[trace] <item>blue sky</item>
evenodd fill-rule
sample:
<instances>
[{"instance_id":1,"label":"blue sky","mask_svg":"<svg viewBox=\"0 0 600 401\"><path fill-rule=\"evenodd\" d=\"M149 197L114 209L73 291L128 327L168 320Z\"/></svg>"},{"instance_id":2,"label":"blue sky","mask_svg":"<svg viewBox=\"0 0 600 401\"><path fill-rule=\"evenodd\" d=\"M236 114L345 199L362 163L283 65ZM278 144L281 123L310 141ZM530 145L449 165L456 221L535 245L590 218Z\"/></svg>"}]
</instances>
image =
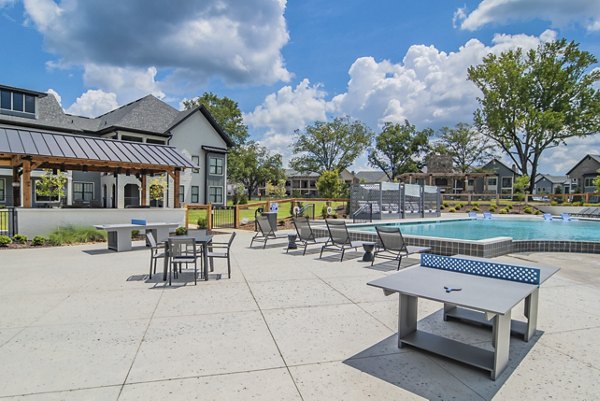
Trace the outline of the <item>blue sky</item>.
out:
<instances>
[{"instance_id":1,"label":"blue sky","mask_svg":"<svg viewBox=\"0 0 600 401\"><path fill-rule=\"evenodd\" d=\"M577 43L600 59L600 2L596 0L519 0L449 1L346 0L342 2L310 0L242 0L127 0L84 1L80 0L0 0L0 45L3 56L0 71L2 84L55 93L67 113L95 116L150 93L179 109L182 101L208 91L237 100L253 137L288 160L294 131L315 121L345 114L364 122L377 132L383 122L408 120L422 130L471 121L478 91L466 78L466 68L481 61L486 54L518 47L533 48L543 41L564 37ZM541 170L548 173L563 174L586 153L600 154L600 135L582 138L547 153ZM355 170L371 169L363 155L355 164Z\"/></svg>"}]
</instances>

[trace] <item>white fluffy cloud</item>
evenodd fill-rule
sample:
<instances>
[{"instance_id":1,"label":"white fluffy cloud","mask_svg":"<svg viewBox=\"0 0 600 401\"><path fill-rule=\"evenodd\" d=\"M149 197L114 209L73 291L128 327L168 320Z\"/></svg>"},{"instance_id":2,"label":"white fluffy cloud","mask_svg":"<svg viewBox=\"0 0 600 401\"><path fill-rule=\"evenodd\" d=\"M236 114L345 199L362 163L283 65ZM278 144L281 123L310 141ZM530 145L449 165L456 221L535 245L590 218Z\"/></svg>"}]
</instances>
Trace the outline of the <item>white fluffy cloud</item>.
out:
<instances>
[{"instance_id":1,"label":"white fluffy cloud","mask_svg":"<svg viewBox=\"0 0 600 401\"><path fill-rule=\"evenodd\" d=\"M564 175L579 161L587 154L600 154L600 132L593 135L581 138L572 138L567 141L567 146L561 146L551 149L544 153L543 161L541 163L542 169L542 173L550 173L560 175Z\"/></svg>"},{"instance_id":2,"label":"white fluffy cloud","mask_svg":"<svg viewBox=\"0 0 600 401\"><path fill-rule=\"evenodd\" d=\"M78 65L87 63L142 68L150 66L168 69L175 74L205 80L216 76L232 83L270 83L290 79L290 73L286 70L280 50L289 40L284 16L285 0L249 0L241 2L233 0L198 0L173 3L168 0L132 0L124 2L120 0L91 1L73 0L23 0L27 16L43 36L47 48L66 62Z\"/></svg>"},{"instance_id":3,"label":"white fluffy cloud","mask_svg":"<svg viewBox=\"0 0 600 401\"><path fill-rule=\"evenodd\" d=\"M293 130L316 120L324 120L329 115L346 115L364 122L377 131L385 121L402 122L407 119L420 129L428 127L435 128L454 125L459 122L470 122L477 105L476 97L480 95L479 91L467 78L467 67L480 63L488 53L498 53L519 47L526 49L535 48L539 43L556 39L556 32L547 30L538 37L525 35L496 35L489 47L476 39L469 40L455 52L446 53L433 46L415 45L410 47L401 62L395 63L388 60L378 61L371 57L359 57L349 69L349 79L346 91L328 100L321 86L311 86L307 79L301 82L295 87L286 86L275 93L268 95L263 103L245 117L245 122L257 131L264 131L261 141L282 154L285 160L289 160L291 153L290 145L293 141ZM549 171L556 173L555 168L549 164ZM363 158L356 162L365 164Z\"/></svg>"},{"instance_id":4,"label":"white fluffy cloud","mask_svg":"<svg viewBox=\"0 0 600 401\"><path fill-rule=\"evenodd\" d=\"M66 111L67 113L80 116L96 117L114 109L118 107L117 97L115 93L108 93L101 90L88 90L79 97L76 100Z\"/></svg>"},{"instance_id":5,"label":"white fluffy cloud","mask_svg":"<svg viewBox=\"0 0 600 401\"><path fill-rule=\"evenodd\" d=\"M62 98L59 94L58 92L51 88L47 90L47 93L54 96L61 107L62 107Z\"/></svg>"},{"instance_id":6,"label":"white fluffy cloud","mask_svg":"<svg viewBox=\"0 0 600 401\"><path fill-rule=\"evenodd\" d=\"M454 23L461 20L460 28L473 31L489 24L502 24L517 21L536 19L548 20L556 27L566 26L570 24L579 24L590 31L600 31L600 1L594 0L483 0L478 7L467 15L465 8L459 8L454 15Z\"/></svg>"}]
</instances>

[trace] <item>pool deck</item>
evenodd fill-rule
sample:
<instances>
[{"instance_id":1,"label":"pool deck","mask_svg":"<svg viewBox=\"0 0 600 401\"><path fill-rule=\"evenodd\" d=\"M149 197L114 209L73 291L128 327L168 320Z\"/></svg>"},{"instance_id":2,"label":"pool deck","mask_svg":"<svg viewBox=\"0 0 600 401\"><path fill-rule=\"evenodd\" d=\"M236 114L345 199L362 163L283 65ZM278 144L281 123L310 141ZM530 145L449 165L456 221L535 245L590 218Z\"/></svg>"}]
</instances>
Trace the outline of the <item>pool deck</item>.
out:
<instances>
[{"instance_id":1,"label":"pool deck","mask_svg":"<svg viewBox=\"0 0 600 401\"><path fill-rule=\"evenodd\" d=\"M538 332L529 344L512 337L508 369L494 382L486 372L409 348L397 349L397 295L385 297L381 290L367 286L366 282L395 273L395 262L377 262L374 267L360 259L362 252L349 252L341 264L337 253L328 253L318 260L318 247L312 247L304 257L298 250L285 254L286 240L272 242L265 248L248 249L251 233L240 231L233 245L232 278L198 282L195 287L190 273L186 273L170 288L157 277L148 280L149 253L140 242L134 251L117 253L106 251L106 244L0 251L0 400L122 400L319 400L548 400L593 400L600 394L600 290L600 262L597 254L523 253L501 256L499 260L561 267L561 271L541 287ZM484 329L442 320L437 302L419 301L419 328L482 347L491 348L491 334ZM226 272L224 260L217 260L214 275ZM416 258L407 258L403 267L417 262Z\"/></svg>"}]
</instances>

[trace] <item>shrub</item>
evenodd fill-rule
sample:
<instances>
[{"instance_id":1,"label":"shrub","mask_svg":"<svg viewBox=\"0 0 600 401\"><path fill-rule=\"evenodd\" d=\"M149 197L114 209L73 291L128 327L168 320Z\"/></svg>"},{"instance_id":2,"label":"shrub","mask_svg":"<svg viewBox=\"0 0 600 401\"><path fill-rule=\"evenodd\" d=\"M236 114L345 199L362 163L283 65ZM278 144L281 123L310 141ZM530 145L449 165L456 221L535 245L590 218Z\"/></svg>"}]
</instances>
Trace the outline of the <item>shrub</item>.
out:
<instances>
[{"instance_id":1,"label":"shrub","mask_svg":"<svg viewBox=\"0 0 600 401\"><path fill-rule=\"evenodd\" d=\"M453 207L450 208L446 211L450 213L455 213L456 211L457 210Z\"/></svg>"},{"instance_id":2,"label":"shrub","mask_svg":"<svg viewBox=\"0 0 600 401\"><path fill-rule=\"evenodd\" d=\"M529 206L528 206L524 208L523 211L526 214L531 214L533 213L533 209Z\"/></svg>"},{"instance_id":3,"label":"shrub","mask_svg":"<svg viewBox=\"0 0 600 401\"><path fill-rule=\"evenodd\" d=\"M199 217L197 223L199 229L206 229L208 228L207 219L203 217Z\"/></svg>"},{"instance_id":4,"label":"shrub","mask_svg":"<svg viewBox=\"0 0 600 401\"><path fill-rule=\"evenodd\" d=\"M477 206L473 206L471 209L472 212L479 212L480 210L481 209Z\"/></svg>"},{"instance_id":5,"label":"shrub","mask_svg":"<svg viewBox=\"0 0 600 401\"><path fill-rule=\"evenodd\" d=\"M444 204L443 203L440 207L441 210L444 210L445 208Z\"/></svg>"},{"instance_id":6,"label":"shrub","mask_svg":"<svg viewBox=\"0 0 600 401\"><path fill-rule=\"evenodd\" d=\"M536 215L540 215L543 213L539 210L535 210L534 214Z\"/></svg>"},{"instance_id":7,"label":"shrub","mask_svg":"<svg viewBox=\"0 0 600 401\"><path fill-rule=\"evenodd\" d=\"M553 200L550 202L551 206L557 206L558 204L558 202L554 200Z\"/></svg>"},{"instance_id":8,"label":"shrub","mask_svg":"<svg viewBox=\"0 0 600 401\"><path fill-rule=\"evenodd\" d=\"M512 204L508 204L507 206L508 210L512 210L513 209L513 205Z\"/></svg>"},{"instance_id":9,"label":"shrub","mask_svg":"<svg viewBox=\"0 0 600 401\"><path fill-rule=\"evenodd\" d=\"M496 212L497 209L496 206L491 206L489 210L489 211L493 213Z\"/></svg>"},{"instance_id":10,"label":"shrub","mask_svg":"<svg viewBox=\"0 0 600 401\"><path fill-rule=\"evenodd\" d=\"M500 209L498 213L501 214L508 214L509 212L508 208L503 208L501 209Z\"/></svg>"},{"instance_id":11,"label":"shrub","mask_svg":"<svg viewBox=\"0 0 600 401\"><path fill-rule=\"evenodd\" d=\"M463 206L464 205L460 202L456 204L455 207L456 210L460 210Z\"/></svg>"},{"instance_id":12,"label":"shrub","mask_svg":"<svg viewBox=\"0 0 600 401\"><path fill-rule=\"evenodd\" d=\"M33 238L32 243L33 246L43 246L46 242L46 238L38 235Z\"/></svg>"},{"instance_id":13,"label":"shrub","mask_svg":"<svg viewBox=\"0 0 600 401\"><path fill-rule=\"evenodd\" d=\"M447 202L443 202L442 206L445 208L449 207L449 203Z\"/></svg>"},{"instance_id":14,"label":"shrub","mask_svg":"<svg viewBox=\"0 0 600 401\"><path fill-rule=\"evenodd\" d=\"M0 247L7 247L10 243L11 245L12 241L10 237L5 235L0 235Z\"/></svg>"},{"instance_id":15,"label":"shrub","mask_svg":"<svg viewBox=\"0 0 600 401\"><path fill-rule=\"evenodd\" d=\"M16 243L23 244L27 242L28 238L26 235L20 234L15 234L12 239L13 242Z\"/></svg>"},{"instance_id":16,"label":"shrub","mask_svg":"<svg viewBox=\"0 0 600 401\"><path fill-rule=\"evenodd\" d=\"M480 206L479 202L474 202L471 204L475 207L479 207Z\"/></svg>"},{"instance_id":17,"label":"shrub","mask_svg":"<svg viewBox=\"0 0 600 401\"><path fill-rule=\"evenodd\" d=\"M187 233L187 228L183 227L177 227L175 231L176 235L179 236L186 235Z\"/></svg>"},{"instance_id":18,"label":"shrub","mask_svg":"<svg viewBox=\"0 0 600 401\"><path fill-rule=\"evenodd\" d=\"M134 238L138 236L140 232L139 230L132 230L131 234L132 238Z\"/></svg>"},{"instance_id":19,"label":"shrub","mask_svg":"<svg viewBox=\"0 0 600 401\"><path fill-rule=\"evenodd\" d=\"M60 227L48 235L48 243L54 245L93 242L99 242L106 241L107 234L103 231L99 231L92 227L80 227L69 226L65 227Z\"/></svg>"}]
</instances>

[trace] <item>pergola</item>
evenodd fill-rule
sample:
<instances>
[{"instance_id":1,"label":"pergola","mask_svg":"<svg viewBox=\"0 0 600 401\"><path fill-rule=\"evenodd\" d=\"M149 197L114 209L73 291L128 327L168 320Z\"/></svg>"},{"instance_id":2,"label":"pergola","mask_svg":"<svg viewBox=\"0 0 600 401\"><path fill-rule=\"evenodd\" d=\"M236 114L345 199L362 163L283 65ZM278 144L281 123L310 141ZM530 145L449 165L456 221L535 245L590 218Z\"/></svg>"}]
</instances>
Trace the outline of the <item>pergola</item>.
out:
<instances>
[{"instance_id":1,"label":"pergola","mask_svg":"<svg viewBox=\"0 0 600 401\"><path fill-rule=\"evenodd\" d=\"M18 205L23 198L22 207L30 208L32 203L31 171L37 169L50 169L106 172L110 173L135 175L141 182L141 205L146 206L146 175L167 173L174 180L174 207L179 208L180 172L186 168L199 168L173 147L161 145L132 142L95 137L73 135L47 131L43 132L26 130L18 130L0 127L0 167L12 167L13 183L19 183L22 175L22 185L19 191L12 192Z\"/></svg>"},{"instance_id":2,"label":"pergola","mask_svg":"<svg viewBox=\"0 0 600 401\"><path fill-rule=\"evenodd\" d=\"M429 180L428 185L434 185L434 178L445 178L457 180L464 180L480 178L484 178L484 185L485 190L487 190L487 180L485 180L488 176L495 176L495 173L469 173L451 172L446 173L405 173L399 176L400 180L407 183L412 184L414 180Z\"/></svg>"}]
</instances>

